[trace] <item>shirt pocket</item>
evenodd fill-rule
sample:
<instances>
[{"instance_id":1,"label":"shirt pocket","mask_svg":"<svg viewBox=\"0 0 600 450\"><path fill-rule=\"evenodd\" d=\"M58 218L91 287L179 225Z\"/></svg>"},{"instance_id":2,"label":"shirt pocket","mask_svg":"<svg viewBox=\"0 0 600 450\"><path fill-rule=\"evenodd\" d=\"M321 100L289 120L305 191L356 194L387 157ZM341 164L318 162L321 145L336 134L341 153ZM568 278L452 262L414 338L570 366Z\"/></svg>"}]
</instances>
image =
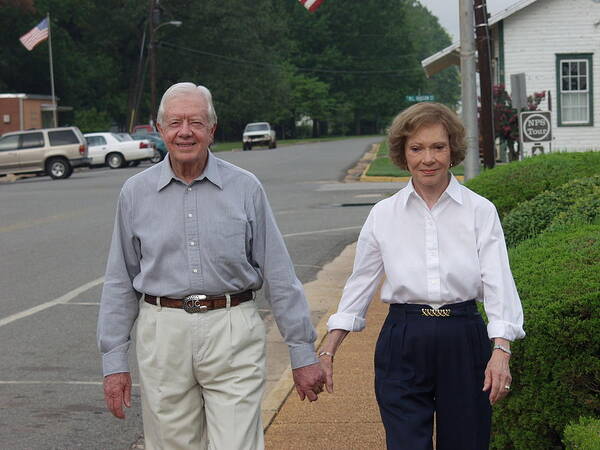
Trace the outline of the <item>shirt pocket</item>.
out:
<instances>
[{"instance_id":1,"label":"shirt pocket","mask_svg":"<svg viewBox=\"0 0 600 450\"><path fill-rule=\"evenodd\" d=\"M246 259L246 221L238 218L229 218L225 219L219 219L214 222L212 232L209 238L211 255L211 259L224 262L239 262Z\"/></svg>"}]
</instances>

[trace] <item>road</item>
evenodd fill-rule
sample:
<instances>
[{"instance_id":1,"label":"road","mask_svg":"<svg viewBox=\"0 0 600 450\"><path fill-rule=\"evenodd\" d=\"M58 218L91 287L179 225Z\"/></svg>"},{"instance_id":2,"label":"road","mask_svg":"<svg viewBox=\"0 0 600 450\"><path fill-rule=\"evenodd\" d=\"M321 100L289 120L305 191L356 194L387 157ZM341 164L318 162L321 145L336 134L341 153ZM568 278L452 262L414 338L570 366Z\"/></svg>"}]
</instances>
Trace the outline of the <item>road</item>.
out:
<instances>
[{"instance_id":1,"label":"road","mask_svg":"<svg viewBox=\"0 0 600 450\"><path fill-rule=\"evenodd\" d=\"M105 410L102 393L100 359L96 348L95 331L102 280L114 218L114 210L119 189L125 180L145 167L118 170L100 169L77 172L67 180L53 181L46 177L38 177L0 184L0 349L2 353L0 369L0 448L21 449L126 449L141 434L141 414L137 389L126 421L115 420ZM282 147L275 150L257 149L250 152L227 152L216 155L256 174L264 185L302 283L313 280L321 267L336 256L348 244L355 240L372 203L397 190L398 185L340 182L345 173L377 138L361 138L350 140ZM263 298L259 296L259 308L269 328L273 323ZM313 321L318 321L320 312L313 311ZM133 363L134 384L138 377Z\"/></svg>"}]
</instances>

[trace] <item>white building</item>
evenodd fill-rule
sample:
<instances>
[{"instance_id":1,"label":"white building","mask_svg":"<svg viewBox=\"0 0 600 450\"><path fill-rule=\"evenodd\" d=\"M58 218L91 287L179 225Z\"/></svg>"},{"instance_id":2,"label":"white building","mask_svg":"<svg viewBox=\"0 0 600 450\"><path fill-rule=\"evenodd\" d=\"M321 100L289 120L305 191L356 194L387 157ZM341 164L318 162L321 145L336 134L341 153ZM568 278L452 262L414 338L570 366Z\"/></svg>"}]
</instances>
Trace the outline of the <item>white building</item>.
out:
<instances>
[{"instance_id":1,"label":"white building","mask_svg":"<svg viewBox=\"0 0 600 450\"><path fill-rule=\"evenodd\" d=\"M492 44L492 79L494 84L504 84L510 93L510 74L526 73L527 95L546 90L546 98L540 105L540 110L552 110L552 151L600 150L600 54L595 54L596 49L600 51L600 0L521 0L505 10L496 14L489 19ZM428 76L434 74L453 64L460 64L458 42L421 62Z\"/></svg>"}]
</instances>

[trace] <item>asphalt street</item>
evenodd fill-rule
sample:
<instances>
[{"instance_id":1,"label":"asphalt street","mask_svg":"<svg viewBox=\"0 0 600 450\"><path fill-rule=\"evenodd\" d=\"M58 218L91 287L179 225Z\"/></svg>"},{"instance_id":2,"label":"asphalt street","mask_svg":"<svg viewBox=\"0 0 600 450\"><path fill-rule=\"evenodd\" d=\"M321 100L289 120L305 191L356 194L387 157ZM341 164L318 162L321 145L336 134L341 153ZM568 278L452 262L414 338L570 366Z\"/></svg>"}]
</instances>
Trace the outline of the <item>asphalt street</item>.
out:
<instances>
[{"instance_id":1,"label":"asphalt street","mask_svg":"<svg viewBox=\"0 0 600 450\"><path fill-rule=\"evenodd\" d=\"M148 165L135 168L83 170L66 180L54 181L47 177L37 177L0 184L0 349L0 449L126 449L141 435L141 414L137 389L126 421L115 420L105 409L102 392L100 360L95 341L95 331L102 280L112 229L117 195L124 181ZM340 182L347 171L378 138L371 137L243 152L224 152L216 155L256 174L264 185L301 281L305 283L313 280L322 266L339 254L346 245L355 241L372 204L400 188L394 184L346 183ZM269 328L273 322L264 299L259 295L259 309ZM320 318L322 311L312 311L315 324ZM134 384L137 379L133 363Z\"/></svg>"}]
</instances>

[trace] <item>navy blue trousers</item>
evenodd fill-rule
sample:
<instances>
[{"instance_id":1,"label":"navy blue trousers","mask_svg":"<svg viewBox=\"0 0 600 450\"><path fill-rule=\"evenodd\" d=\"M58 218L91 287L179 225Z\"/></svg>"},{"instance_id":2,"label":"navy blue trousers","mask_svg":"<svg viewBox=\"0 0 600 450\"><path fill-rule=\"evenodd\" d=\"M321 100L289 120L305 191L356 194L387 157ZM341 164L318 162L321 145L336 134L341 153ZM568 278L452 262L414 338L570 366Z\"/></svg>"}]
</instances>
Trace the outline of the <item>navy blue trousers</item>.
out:
<instances>
[{"instance_id":1,"label":"navy blue trousers","mask_svg":"<svg viewBox=\"0 0 600 450\"><path fill-rule=\"evenodd\" d=\"M491 347L484 322L476 309L475 300L446 306L449 311L450 317L430 317L434 314L429 306L392 304L377 341L375 353L375 391L386 433L387 448L395 450L427 450L432 448L433 416L436 412L436 450L488 450L491 424L491 408L487 392L482 392L485 368L491 354Z\"/></svg>"}]
</instances>

